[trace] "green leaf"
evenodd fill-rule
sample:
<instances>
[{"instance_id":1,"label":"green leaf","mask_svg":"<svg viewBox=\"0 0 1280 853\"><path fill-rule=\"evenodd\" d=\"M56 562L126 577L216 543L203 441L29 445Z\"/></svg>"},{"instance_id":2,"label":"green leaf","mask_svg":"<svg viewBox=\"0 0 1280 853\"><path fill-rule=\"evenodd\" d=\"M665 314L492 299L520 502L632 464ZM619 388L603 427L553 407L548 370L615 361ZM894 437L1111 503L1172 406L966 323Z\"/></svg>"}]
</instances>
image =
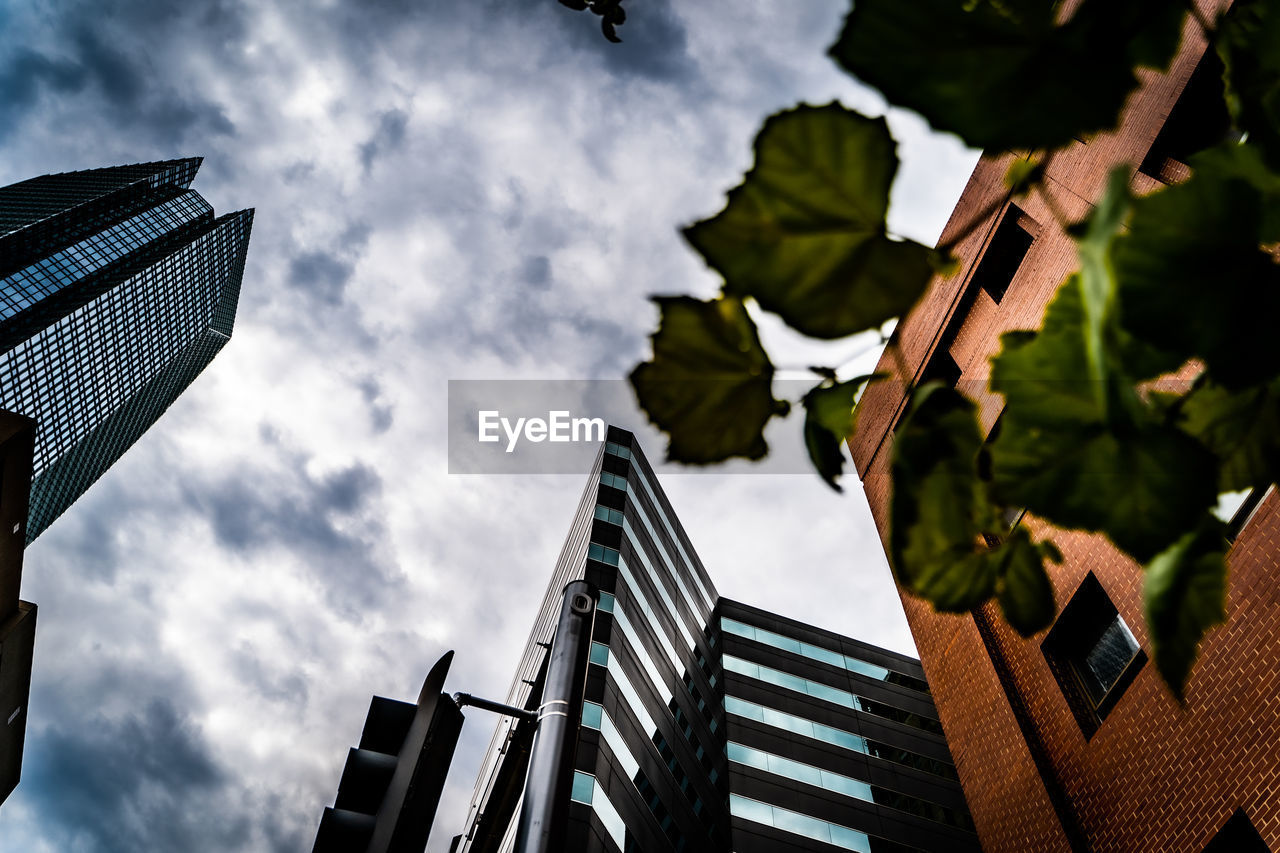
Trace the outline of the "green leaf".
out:
<instances>
[{"instance_id":1,"label":"green leaf","mask_svg":"<svg viewBox=\"0 0 1280 853\"><path fill-rule=\"evenodd\" d=\"M1004 177L1005 185L1013 196L1025 195L1035 185L1039 183L1044 174L1044 158L1028 157L1015 158L1010 165Z\"/></svg>"},{"instance_id":2,"label":"green leaf","mask_svg":"<svg viewBox=\"0 0 1280 853\"><path fill-rule=\"evenodd\" d=\"M760 459L768 452L762 429L771 416L787 414L788 404L773 398L771 385L774 368L762 347L755 327L740 300L725 298L703 302L689 297L654 297L662 312L659 327L653 336L653 360L638 365L629 376L640 404L652 422L669 435L668 460L691 464L707 464L735 457Z\"/></svg>"},{"instance_id":3,"label":"green leaf","mask_svg":"<svg viewBox=\"0 0 1280 853\"><path fill-rule=\"evenodd\" d=\"M1104 194L1083 226L1083 231L1077 242L1077 252L1080 262L1079 280L1084 319L1085 347L1089 376L1094 382L1100 408L1106 416L1109 400L1104 392L1111 378L1111 354L1114 350L1112 328L1115 309L1116 279L1110 256L1113 241L1129 211L1128 177L1126 168L1118 168L1112 171Z\"/></svg>"},{"instance_id":4,"label":"green leaf","mask_svg":"<svg viewBox=\"0 0 1280 853\"><path fill-rule=\"evenodd\" d=\"M1232 492L1254 487L1264 488L1271 483L1280 483L1280 378L1265 385L1233 391L1211 384L1196 388L1190 393L1182 407L1182 428L1198 439L1217 456L1220 464L1218 487L1219 492Z\"/></svg>"},{"instance_id":5,"label":"green leaf","mask_svg":"<svg viewBox=\"0 0 1280 853\"><path fill-rule=\"evenodd\" d=\"M891 103L920 112L935 129L956 132L969 146L1000 150L1054 148L1070 143L1075 136L1113 127L1129 93L1137 86L1134 64L1164 67L1178 46L1184 9L1165 0L1085 0L1065 24L1057 26L1058 3L1042 0L857 0L830 55L845 69L882 92Z\"/></svg>"},{"instance_id":6,"label":"green leaf","mask_svg":"<svg viewBox=\"0 0 1280 853\"><path fill-rule=\"evenodd\" d=\"M1056 423L1067 429L1091 426L1103 421L1105 413L1098 400L1106 396L1095 391L1094 368L1090 365L1086 340L1087 331L1083 293L1079 276L1073 276L1062 284L1046 310L1042 328L1040 332L1013 331L1001 335L1002 350L992 360L991 389L1006 394L1007 402L998 439L1004 435L1006 419L1011 415L1035 427L1051 427Z\"/></svg>"},{"instance_id":7,"label":"green leaf","mask_svg":"<svg viewBox=\"0 0 1280 853\"><path fill-rule=\"evenodd\" d=\"M691 225L683 232L690 243L724 279L727 295L755 298L761 307L779 314L790 326L812 337L835 338L878 327L891 318L903 315L922 293L931 276L930 251L918 243L889 239L885 222L890 186L898 165L895 146L883 119L869 119L833 103L823 107L804 106L769 117L755 141L756 161L741 185L730 191L725 209L714 217Z\"/></svg>"},{"instance_id":8,"label":"green leaf","mask_svg":"<svg viewBox=\"0 0 1280 853\"><path fill-rule=\"evenodd\" d=\"M1219 22L1216 45L1224 64L1228 106L1238 127L1249 134L1250 144L1257 144L1274 168L1280 169L1280 14L1274 4L1252 0L1237 0Z\"/></svg>"},{"instance_id":9,"label":"green leaf","mask_svg":"<svg viewBox=\"0 0 1280 853\"><path fill-rule=\"evenodd\" d=\"M1063 284L1046 312L1043 330L1033 337L1025 333L1003 336L1004 348L992 362L991 387L1007 397L999 435L990 447L993 490L1002 503L1025 508L1059 526L1105 532L1118 546L1144 561L1168 546L1172 533L1187 530L1216 499L1216 465L1213 456L1186 433L1166 424L1139 399L1125 378L1109 368L1100 390L1087 356L1088 327L1080 278L1073 277ZM1113 401L1106 411L1099 403L1100 398Z\"/></svg>"},{"instance_id":10,"label":"green leaf","mask_svg":"<svg viewBox=\"0 0 1280 853\"><path fill-rule=\"evenodd\" d=\"M999 561L1001 580L998 586L997 597L1007 622L1026 638L1051 625L1057 613L1052 587L1044 567L1045 558L1061 563L1061 556L1051 543L1035 544L1025 529L1017 526L991 555Z\"/></svg>"},{"instance_id":11,"label":"green leaf","mask_svg":"<svg viewBox=\"0 0 1280 853\"><path fill-rule=\"evenodd\" d=\"M1086 220L1073 228L1076 233L1080 283L1085 320L1087 362L1103 416L1111 420L1127 418L1127 411L1111 411L1111 404L1116 401L1105 396L1113 373L1120 371L1131 379L1153 378L1175 370L1185 362L1186 357L1170 354L1136 339L1119 324L1118 294L1119 284L1113 257L1114 248L1132 208L1132 198L1128 187L1130 168L1118 167L1111 172L1103 194Z\"/></svg>"},{"instance_id":12,"label":"green leaf","mask_svg":"<svg viewBox=\"0 0 1280 853\"><path fill-rule=\"evenodd\" d=\"M1034 543L1024 528L1006 531L976 469L984 441L973 402L941 383L929 383L916 391L908 416L895 434L891 467L893 493L890 510L890 559L898 582L909 591L928 600L941 612L965 612L997 595L1010 624L1027 636L1047 626L1055 614L1052 590L1043 566L1044 558L1059 562L1062 557L1051 543ZM990 549L982 542L983 533L1002 535L1005 539Z\"/></svg>"},{"instance_id":13,"label":"green leaf","mask_svg":"<svg viewBox=\"0 0 1280 853\"><path fill-rule=\"evenodd\" d=\"M895 434L891 467L893 487L890 532L890 558L900 585L932 602L941 611L965 611L994 595L996 579L995 564L985 558L985 549L977 541L982 530L990 527L994 514L977 473L977 456L983 442L974 404L952 388L931 382L914 392L910 413Z\"/></svg>"},{"instance_id":14,"label":"green leaf","mask_svg":"<svg viewBox=\"0 0 1280 853\"><path fill-rule=\"evenodd\" d=\"M1153 654L1158 670L1180 703L1183 699L1183 690L1202 638L1209 628L1224 621L1226 589L1225 539L1221 522L1207 516L1200 525L1153 559L1145 569L1144 594L1147 624L1151 635Z\"/></svg>"},{"instance_id":15,"label":"green leaf","mask_svg":"<svg viewBox=\"0 0 1280 853\"><path fill-rule=\"evenodd\" d=\"M804 429L805 444L812 462L820 475L836 492L843 491L837 481L843 472L845 457L842 446L854 432L856 423L855 405L858 393L870 381L879 376L867 375L844 382L814 386L803 398L806 414Z\"/></svg>"},{"instance_id":16,"label":"green leaf","mask_svg":"<svg viewBox=\"0 0 1280 853\"><path fill-rule=\"evenodd\" d=\"M1275 238L1276 209L1280 204L1279 178L1265 170L1256 152L1246 145L1229 144L1192 157L1193 175L1188 181L1135 201L1129 233L1115 242L1114 265L1119 284L1120 319L1125 329L1135 337L1182 360L1203 358L1212 379L1232 389L1258 383L1280 371L1280 346L1275 346L1274 331L1280 315L1280 265L1258 245Z\"/></svg>"},{"instance_id":17,"label":"green leaf","mask_svg":"<svg viewBox=\"0 0 1280 853\"><path fill-rule=\"evenodd\" d=\"M973 403L954 390L937 383L918 390L909 415L895 435L892 465L893 491L890 538L891 559L899 583L943 612L966 612L997 594L1009 623L1026 636L1047 626L1055 614L1052 590L1042 564L1045 558L1061 560L1052 543L1033 543L1025 529L1016 528L992 549L980 541L981 535L1000 529L999 516L977 474L977 457L984 443Z\"/></svg>"}]
</instances>

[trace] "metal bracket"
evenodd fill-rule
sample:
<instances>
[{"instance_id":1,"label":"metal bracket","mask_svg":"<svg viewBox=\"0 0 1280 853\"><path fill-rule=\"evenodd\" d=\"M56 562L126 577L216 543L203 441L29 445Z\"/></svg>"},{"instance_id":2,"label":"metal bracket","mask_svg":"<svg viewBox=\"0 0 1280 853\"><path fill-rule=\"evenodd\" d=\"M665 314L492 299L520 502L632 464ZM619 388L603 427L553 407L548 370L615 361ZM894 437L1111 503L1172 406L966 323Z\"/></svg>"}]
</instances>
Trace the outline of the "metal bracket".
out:
<instances>
[{"instance_id":1,"label":"metal bracket","mask_svg":"<svg viewBox=\"0 0 1280 853\"><path fill-rule=\"evenodd\" d=\"M463 692L454 693L453 700L458 707L470 706L494 712L502 715L516 718L521 721L536 723L540 714L536 711L530 711L468 694Z\"/></svg>"}]
</instances>

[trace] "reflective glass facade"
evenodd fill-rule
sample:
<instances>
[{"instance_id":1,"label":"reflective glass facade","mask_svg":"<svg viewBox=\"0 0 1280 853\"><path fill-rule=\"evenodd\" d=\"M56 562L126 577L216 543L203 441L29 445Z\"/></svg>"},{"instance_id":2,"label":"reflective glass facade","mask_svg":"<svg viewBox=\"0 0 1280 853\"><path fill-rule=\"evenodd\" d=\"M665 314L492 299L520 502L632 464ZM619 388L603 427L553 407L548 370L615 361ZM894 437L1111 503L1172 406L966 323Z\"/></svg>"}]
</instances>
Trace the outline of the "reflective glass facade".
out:
<instances>
[{"instance_id":1,"label":"reflective glass facade","mask_svg":"<svg viewBox=\"0 0 1280 853\"><path fill-rule=\"evenodd\" d=\"M600 589L577 750L566 847L572 851L722 851L726 853L845 850L880 853L915 850L977 851L978 847L919 662L719 597L632 435L611 427L587 486L507 702L530 709L539 703L544 650L566 581L582 577ZM506 719L494 734L456 850L474 852L511 850L530 733Z\"/></svg>"},{"instance_id":2,"label":"reflective glass facade","mask_svg":"<svg viewBox=\"0 0 1280 853\"><path fill-rule=\"evenodd\" d=\"M0 189L0 407L35 418L38 427L27 541L33 540L120 457L164 412L226 343L232 331L254 211L240 211L219 217L190 185L200 164L199 157L42 176Z\"/></svg>"}]
</instances>

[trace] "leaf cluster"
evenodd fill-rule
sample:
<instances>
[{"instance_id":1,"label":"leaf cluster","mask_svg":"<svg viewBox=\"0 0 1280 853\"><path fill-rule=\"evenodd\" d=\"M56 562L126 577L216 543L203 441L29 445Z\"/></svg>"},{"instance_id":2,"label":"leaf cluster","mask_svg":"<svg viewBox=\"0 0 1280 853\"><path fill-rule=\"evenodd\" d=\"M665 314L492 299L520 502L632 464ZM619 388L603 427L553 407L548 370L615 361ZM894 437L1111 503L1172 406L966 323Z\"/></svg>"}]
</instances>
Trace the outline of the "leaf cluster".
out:
<instances>
[{"instance_id":1,"label":"leaf cluster","mask_svg":"<svg viewBox=\"0 0 1280 853\"><path fill-rule=\"evenodd\" d=\"M1224 618L1227 540L1212 510L1221 494L1280 482L1280 250L1280 10L1261 0L1239 0L1215 21L1193 16L1225 68L1220 93L1236 133L1190 158L1191 178L1140 198L1132 197L1127 170L1116 170L1085 221L1061 224L1076 241L1079 268L1060 285L1038 330L1006 333L991 366L990 389L1005 399L997 428L985 434L974 404L954 389L931 383L912 389L906 416L894 434L889 555L899 584L946 612L967 611L995 598L1010 625L1026 636L1047 627L1057 613L1048 567L1062 559L1056 548L1008 520L1028 513L1054 526L1102 533L1143 567L1146 616L1157 668L1180 700L1203 634ZM755 162L719 213L684 229L685 238L724 282L716 300L661 296L653 358L631 374L640 405L670 437L669 459L698 465L768 453L763 429L790 409L771 392L774 369L747 307L751 303L807 336L831 340L874 329L911 311L936 273L950 275L946 253L890 234L886 218L898 157L887 124L835 104L790 109L767 119L755 140ZM1178 49L1190 7L1156 0L1083 0L1068 14L1049 0L857 0L830 55L841 67L972 147L1030 152L1005 179L1012 195L1041 191L1047 164L1057 151L1116 125L1143 69L1164 70ZM832 368L814 368L821 379L802 399L806 448L818 473L837 491L845 460L842 446L855 430L858 393L878 375L841 381ZM1199 376L1181 393L1157 392L1152 381L1199 366Z\"/></svg>"},{"instance_id":2,"label":"leaf cluster","mask_svg":"<svg viewBox=\"0 0 1280 853\"><path fill-rule=\"evenodd\" d=\"M622 0L560 0L561 4L577 11L589 11L601 18L602 33L607 40L613 43L621 43L622 39L617 35L617 27L623 24L626 19L626 14L621 4Z\"/></svg>"}]
</instances>

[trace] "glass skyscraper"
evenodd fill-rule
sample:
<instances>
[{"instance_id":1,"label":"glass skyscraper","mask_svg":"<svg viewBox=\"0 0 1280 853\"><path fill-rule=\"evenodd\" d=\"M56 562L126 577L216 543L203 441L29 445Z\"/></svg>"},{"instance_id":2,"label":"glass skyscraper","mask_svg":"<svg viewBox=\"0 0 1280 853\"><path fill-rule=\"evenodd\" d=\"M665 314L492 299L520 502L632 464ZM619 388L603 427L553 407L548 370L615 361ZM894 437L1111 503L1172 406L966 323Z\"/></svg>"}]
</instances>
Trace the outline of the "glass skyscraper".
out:
<instances>
[{"instance_id":1,"label":"glass skyscraper","mask_svg":"<svg viewBox=\"0 0 1280 853\"><path fill-rule=\"evenodd\" d=\"M782 851L897 853L904 851L977 851L979 846L919 661L720 597L631 434L611 427L585 490L506 701L529 710L540 704L547 653L566 582L583 577L601 591L589 658L565 846L568 851L719 851L723 853ZM512 849L530 742L529 723L508 717L499 722L479 774L464 829L450 849L470 853L495 853Z\"/></svg>"},{"instance_id":2,"label":"glass skyscraper","mask_svg":"<svg viewBox=\"0 0 1280 853\"><path fill-rule=\"evenodd\" d=\"M232 331L253 215L248 209L216 217L211 206L190 187L202 158L189 158L41 176L0 189L0 408L33 417L38 425L26 542L31 542L92 484L159 418L227 342Z\"/></svg>"}]
</instances>

